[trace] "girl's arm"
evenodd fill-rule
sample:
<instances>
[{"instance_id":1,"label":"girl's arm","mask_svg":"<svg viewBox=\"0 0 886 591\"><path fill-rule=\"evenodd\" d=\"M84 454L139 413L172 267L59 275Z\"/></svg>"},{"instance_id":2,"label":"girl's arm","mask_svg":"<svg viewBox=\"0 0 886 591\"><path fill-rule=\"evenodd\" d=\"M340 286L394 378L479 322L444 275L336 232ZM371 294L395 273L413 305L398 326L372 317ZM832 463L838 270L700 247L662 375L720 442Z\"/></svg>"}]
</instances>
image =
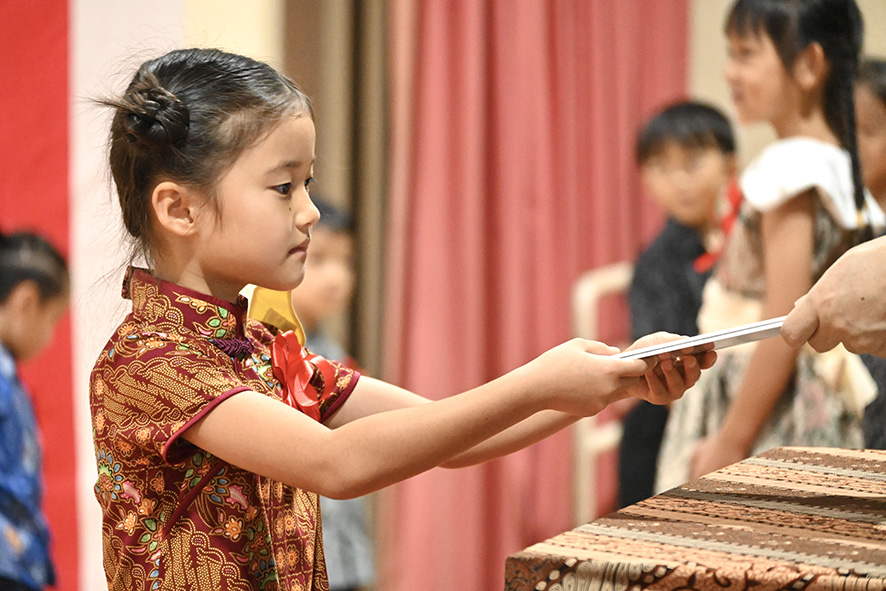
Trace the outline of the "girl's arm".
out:
<instances>
[{"instance_id":1,"label":"girl's arm","mask_svg":"<svg viewBox=\"0 0 886 591\"><path fill-rule=\"evenodd\" d=\"M551 410L543 410L440 464L444 468L459 468L484 462L522 449L551 435L576 422L580 417L568 413ZM357 419L382 412L426 404L431 404L430 400L412 392L384 382L363 376L347 401L325 424L334 429Z\"/></svg>"},{"instance_id":2,"label":"girl's arm","mask_svg":"<svg viewBox=\"0 0 886 591\"><path fill-rule=\"evenodd\" d=\"M769 339L760 342L753 353L738 390L732 401L718 433L702 442L696 452L691 472L694 478L748 457L756 439L796 369L796 361L799 349L790 347L782 339ZM769 318L785 315L791 310L794 302L808 291L812 283L811 278L814 220L812 192L807 192L788 201L775 209L762 214L761 224L766 292L762 317Z\"/></svg>"},{"instance_id":3,"label":"girl's arm","mask_svg":"<svg viewBox=\"0 0 886 591\"><path fill-rule=\"evenodd\" d=\"M662 363L663 377L648 373L646 362L622 360L612 357L610 347L577 339L555 348L508 374L465 393L440 400L375 413L369 389L381 389L381 383L371 379L355 388L353 406L349 399L340 412L350 405L354 414L370 413L333 429L312 420L293 408L255 392L242 392L222 402L183 434L186 440L239 467L328 497L341 498L360 496L432 468L444 462L547 408L578 416L592 415L614 400L631 394L643 396L660 404L677 398L699 375L698 363L686 363L681 373L671 362ZM365 410L354 412L361 404Z\"/></svg>"}]
</instances>

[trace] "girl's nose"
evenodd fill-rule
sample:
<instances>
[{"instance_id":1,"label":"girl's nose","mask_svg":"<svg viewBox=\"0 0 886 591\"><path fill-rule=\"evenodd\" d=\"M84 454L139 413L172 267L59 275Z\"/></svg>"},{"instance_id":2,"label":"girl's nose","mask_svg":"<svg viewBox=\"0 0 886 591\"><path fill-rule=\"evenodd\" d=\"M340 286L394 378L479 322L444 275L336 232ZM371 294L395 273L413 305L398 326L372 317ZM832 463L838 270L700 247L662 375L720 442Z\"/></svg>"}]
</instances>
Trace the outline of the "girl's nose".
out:
<instances>
[{"instance_id":1,"label":"girl's nose","mask_svg":"<svg viewBox=\"0 0 886 591\"><path fill-rule=\"evenodd\" d=\"M311 199L307 189L302 189L295 198L296 202L292 205L295 211L295 224L300 231L305 232L316 224L320 218L320 212Z\"/></svg>"}]
</instances>

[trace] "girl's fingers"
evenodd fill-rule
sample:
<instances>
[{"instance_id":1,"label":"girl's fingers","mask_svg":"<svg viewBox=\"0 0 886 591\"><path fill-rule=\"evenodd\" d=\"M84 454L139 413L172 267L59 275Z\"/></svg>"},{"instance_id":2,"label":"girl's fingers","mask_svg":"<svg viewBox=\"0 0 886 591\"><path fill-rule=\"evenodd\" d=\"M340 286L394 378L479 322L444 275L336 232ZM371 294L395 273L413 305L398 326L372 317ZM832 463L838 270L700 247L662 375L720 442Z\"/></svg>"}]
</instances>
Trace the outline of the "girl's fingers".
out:
<instances>
[{"instance_id":1,"label":"girl's fingers","mask_svg":"<svg viewBox=\"0 0 886 591\"><path fill-rule=\"evenodd\" d=\"M696 356L696 360L699 361L699 365L701 369L708 369L713 366L717 359L717 353L714 351L708 351L700 355Z\"/></svg>"},{"instance_id":2,"label":"girl's fingers","mask_svg":"<svg viewBox=\"0 0 886 591\"><path fill-rule=\"evenodd\" d=\"M683 393L687 386L683 376L686 371L685 363L679 363L672 359L669 366L664 373L666 380L668 390L667 395L672 398Z\"/></svg>"},{"instance_id":3,"label":"girl's fingers","mask_svg":"<svg viewBox=\"0 0 886 591\"><path fill-rule=\"evenodd\" d=\"M695 356L689 356L682 359L683 379L684 387L688 388L695 384L701 375L701 367Z\"/></svg>"},{"instance_id":4,"label":"girl's fingers","mask_svg":"<svg viewBox=\"0 0 886 591\"><path fill-rule=\"evenodd\" d=\"M666 359L661 361L655 369L647 374L647 381L650 397L650 401L655 401L660 400L666 402L675 397L670 393L674 387L675 374L682 385L682 379L675 367L673 359Z\"/></svg>"}]
</instances>

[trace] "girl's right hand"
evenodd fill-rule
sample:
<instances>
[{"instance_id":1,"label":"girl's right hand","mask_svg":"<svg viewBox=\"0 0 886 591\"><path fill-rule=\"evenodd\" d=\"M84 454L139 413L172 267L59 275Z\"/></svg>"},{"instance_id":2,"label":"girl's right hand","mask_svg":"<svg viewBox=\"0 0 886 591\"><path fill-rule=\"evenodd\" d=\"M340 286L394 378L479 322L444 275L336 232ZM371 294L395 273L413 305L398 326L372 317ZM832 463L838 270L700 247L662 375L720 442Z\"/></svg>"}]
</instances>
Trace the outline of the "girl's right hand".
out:
<instances>
[{"instance_id":1,"label":"girl's right hand","mask_svg":"<svg viewBox=\"0 0 886 591\"><path fill-rule=\"evenodd\" d=\"M612 402L632 396L658 404L665 404L678 398L699 379L701 370L710 367L716 359L716 353L710 352L697 356L688 356L680 361L666 360L660 363L656 360L626 360L615 357L619 349L599 342L582 339L574 339L548 351L523 367L537 383L529 387L541 396L544 407L580 416L594 415ZM669 341L679 337L665 333L659 333L639 339L631 348L644 347Z\"/></svg>"}]
</instances>

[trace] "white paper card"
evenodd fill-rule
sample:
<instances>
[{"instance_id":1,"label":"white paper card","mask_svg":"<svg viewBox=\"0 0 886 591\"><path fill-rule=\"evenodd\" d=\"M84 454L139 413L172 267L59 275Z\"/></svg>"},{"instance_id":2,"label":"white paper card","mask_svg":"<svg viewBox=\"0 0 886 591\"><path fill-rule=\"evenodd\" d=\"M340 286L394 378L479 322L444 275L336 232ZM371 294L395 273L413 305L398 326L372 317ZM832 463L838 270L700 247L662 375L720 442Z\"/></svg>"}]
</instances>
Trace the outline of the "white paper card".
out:
<instances>
[{"instance_id":1,"label":"white paper card","mask_svg":"<svg viewBox=\"0 0 886 591\"><path fill-rule=\"evenodd\" d=\"M675 357L695 354L710 350L715 350L778 336L785 317L780 317L718 331L624 352L617 355L621 359L639 359L658 356L662 358Z\"/></svg>"}]
</instances>

